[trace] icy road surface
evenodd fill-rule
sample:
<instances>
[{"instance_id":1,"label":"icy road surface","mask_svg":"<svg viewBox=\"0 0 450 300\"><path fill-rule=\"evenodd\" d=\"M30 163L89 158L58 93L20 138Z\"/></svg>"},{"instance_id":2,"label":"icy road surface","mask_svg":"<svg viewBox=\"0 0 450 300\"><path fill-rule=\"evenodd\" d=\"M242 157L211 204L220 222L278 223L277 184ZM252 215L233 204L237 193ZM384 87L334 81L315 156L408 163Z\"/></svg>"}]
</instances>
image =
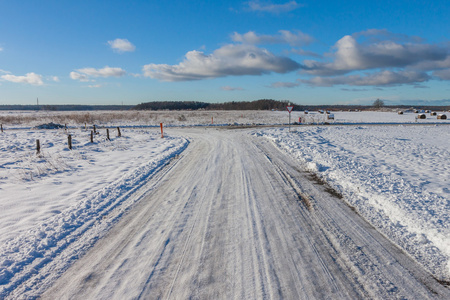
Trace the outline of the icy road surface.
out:
<instances>
[{"instance_id":1,"label":"icy road surface","mask_svg":"<svg viewBox=\"0 0 450 300\"><path fill-rule=\"evenodd\" d=\"M449 290L439 283L399 248L394 245L360 217L326 186L320 184L307 173L297 168L297 163L273 147L268 140L251 136L247 130L207 129L183 129L180 134L188 136L191 142L188 148L169 168L156 187L118 222L116 226L83 257L79 260L43 295L43 299L261 299L370 299L419 299L450 298Z\"/></svg>"}]
</instances>

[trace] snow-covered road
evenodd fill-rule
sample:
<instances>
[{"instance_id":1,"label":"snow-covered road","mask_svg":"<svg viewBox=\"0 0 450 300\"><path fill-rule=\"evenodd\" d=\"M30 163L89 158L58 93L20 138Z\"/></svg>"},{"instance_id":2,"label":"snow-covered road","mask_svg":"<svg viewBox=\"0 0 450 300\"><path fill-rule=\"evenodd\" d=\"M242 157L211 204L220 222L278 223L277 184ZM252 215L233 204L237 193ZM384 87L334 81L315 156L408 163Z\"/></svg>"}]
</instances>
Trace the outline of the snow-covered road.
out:
<instances>
[{"instance_id":1,"label":"snow-covered road","mask_svg":"<svg viewBox=\"0 0 450 300\"><path fill-rule=\"evenodd\" d=\"M248 130L208 129L187 129L179 129L181 134L189 137L190 145L169 167L155 188L119 221L106 237L99 241L85 256L80 259L43 295L43 299L184 299L189 298L212 299L345 299L368 298L390 299L407 298L411 299L450 298L449 290L440 284L399 248L395 246L359 216L328 187L313 179L310 174L298 168L295 161L278 150L268 140L250 135Z\"/></svg>"}]
</instances>

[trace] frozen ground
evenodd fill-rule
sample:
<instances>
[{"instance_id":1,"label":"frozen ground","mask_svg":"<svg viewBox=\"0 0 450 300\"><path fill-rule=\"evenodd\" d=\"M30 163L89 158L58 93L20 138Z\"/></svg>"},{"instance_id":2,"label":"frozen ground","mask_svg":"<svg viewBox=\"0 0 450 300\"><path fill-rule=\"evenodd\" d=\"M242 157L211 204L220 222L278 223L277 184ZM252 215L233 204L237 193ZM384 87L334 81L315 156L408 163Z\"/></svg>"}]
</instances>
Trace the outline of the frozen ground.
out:
<instances>
[{"instance_id":1,"label":"frozen ground","mask_svg":"<svg viewBox=\"0 0 450 300\"><path fill-rule=\"evenodd\" d=\"M158 171L186 148L191 140L183 130L166 131L170 134L161 140L157 127L161 123L174 126L244 124L287 124L288 112L118 112L64 113L42 112L34 113L0 112L0 120L5 130L0 136L0 298L27 291L31 296L45 277L56 278L97 240L104 235L121 219L123 214L140 200L139 188L149 183ZM292 123L300 117L309 123L324 123L360 124L349 126L295 126L290 134L286 128L251 130L261 139L268 139L283 150L291 154L302 166L315 173L343 195L345 200L384 234L404 249L440 280L450 281L449 184L449 121L430 116L425 120L416 120L413 113L404 114L371 112L336 112L334 121L314 112L306 116L300 112L292 112ZM74 140L74 150L67 150L67 133L63 130L36 130L31 127L48 122L67 123ZM102 127L93 145L89 143L89 131L84 130L84 122ZM72 256L58 258L65 262L53 267L50 262L68 251L73 248ZM112 141L105 140L105 126L110 126ZM42 153L36 156L35 149L36 139L40 140ZM115 126L122 126L122 137L116 137ZM415 122L439 125L410 126ZM398 124L380 126L373 123Z\"/></svg>"}]
</instances>

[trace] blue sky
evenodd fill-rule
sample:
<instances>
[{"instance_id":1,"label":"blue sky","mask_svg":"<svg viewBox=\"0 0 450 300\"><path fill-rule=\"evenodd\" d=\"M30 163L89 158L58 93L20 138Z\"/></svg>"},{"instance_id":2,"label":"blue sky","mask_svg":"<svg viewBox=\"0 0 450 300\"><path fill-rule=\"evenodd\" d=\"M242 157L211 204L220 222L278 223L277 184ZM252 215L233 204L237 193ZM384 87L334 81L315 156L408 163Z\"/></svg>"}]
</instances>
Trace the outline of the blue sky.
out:
<instances>
[{"instance_id":1,"label":"blue sky","mask_svg":"<svg viewBox=\"0 0 450 300\"><path fill-rule=\"evenodd\" d=\"M41 104L133 104L152 101L203 101L207 102L248 101L266 98L292 101L298 104L369 104L379 97L389 104L412 104L419 100L425 100L432 104L450 105L450 7L448 0L426 1L212 1L26 1L0 1L0 104L35 104L38 97Z\"/></svg>"}]
</instances>

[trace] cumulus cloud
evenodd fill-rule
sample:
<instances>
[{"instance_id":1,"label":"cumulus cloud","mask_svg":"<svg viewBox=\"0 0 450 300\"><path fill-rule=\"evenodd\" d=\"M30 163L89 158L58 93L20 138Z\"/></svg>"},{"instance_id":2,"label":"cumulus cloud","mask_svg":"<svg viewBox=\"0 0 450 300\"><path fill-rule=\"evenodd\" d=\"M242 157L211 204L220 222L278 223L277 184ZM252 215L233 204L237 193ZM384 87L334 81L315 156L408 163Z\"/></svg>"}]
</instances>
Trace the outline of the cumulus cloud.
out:
<instances>
[{"instance_id":1,"label":"cumulus cloud","mask_svg":"<svg viewBox=\"0 0 450 300\"><path fill-rule=\"evenodd\" d=\"M28 73L24 76L18 76L10 74L8 74L0 76L1 79L7 81L17 83L22 83L29 84L37 86L40 86L44 84L42 79L42 75L37 74L33 72L29 72L31 73Z\"/></svg>"},{"instance_id":2,"label":"cumulus cloud","mask_svg":"<svg viewBox=\"0 0 450 300\"><path fill-rule=\"evenodd\" d=\"M120 53L127 52L134 52L136 47L130 42L126 39L119 39L119 38L114 40L108 41L108 43L113 50Z\"/></svg>"},{"instance_id":3,"label":"cumulus cloud","mask_svg":"<svg viewBox=\"0 0 450 300\"><path fill-rule=\"evenodd\" d=\"M247 3L249 10L254 11L261 12L265 12L277 14L288 12L292 11L299 8L303 6L295 1L292 1L281 4L273 4L269 2L263 3L260 1L249 1Z\"/></svg>"},{"instance_id":4,"label":"cumulus cloud","mask_svg":"<svg viewBox=\"0 0 450 300\"><path fill-rule=\"evenodd\" d=\"M114 68L106 66L107 67L101 68L103 69L87 68L77 69L76 72L74 71L70 73L70 75L71 79L86 82L90 81L90 77L121 77L125 75L126 71L120 68Z\"/></svg>"},{"instance_id":5,"label":"cumulus cloud","mask_svg":"<svg viewBox=\"0 0 450 300\"><path fill-rule=\"evenodd\" d=\"M413 66L416 69L424 71L429 71L450 68L450 52L445 59L440 60L436 60L430 61L431 60L423 61L418 63Z\"/></svg>"},{"instance_id":6,"label":"cumulus cloud","mask_svg":"<svg viewBox=\"0 0 450 300\"><path fill-rule=\"evenodd\" d=\"M258 35L254 32L250 31L244 34L240 34L236 32L233 33L231 37L233 41L242 43L255 45L262 44L288 44L292 46L300 46L309 44L313 42L314 38L300 31L293 32L286 30L280 30L278 35Z\"/></svg>"},{"instance_id":7,"label":"cumulus cloud","mask_svg":"<svg viewBox=\"0 0 450 300\"><path fill-rule=\"evenodd\" d=\"M307 80L301 79L299 81L308 85L330 87L336 85L365 86L395 86L405 84L413 84L430 80L431 76L424 72L412 71L397 71L399 72L385 70L383 71L377 72L370 74L360 75L362 74L330 77L322 77L318 76Z\"/></svg>"},{"instance_id":8,"label":"cumulus cloud","mask_svg":"<svg viewBox=\"0 0 450 300\"><path fill-rule=\"evenodd\" d=\"M220 90L229 91L241 91L244 89L241 87L234 87L228 86L224 86L220 88L222 89Z\"/></svg>"},{"instance_id":9,"label":"cumulus cloud","mask_svg":"<svg viewBox=\"0 0 450 300\"><path fill-rule=\"evenodd\" d=\"M443 80L450 80L448 72L450 68L450 44L427 44L421 38L392 33L384 29L371 29L364 31L358 32L351 35L347 35L338 40L332 48L332 53L326 53L323 58L303 60L299 74L316 76L308 79L300 79L301 83L317 86L349 85L358 86L381 86L385 87L406 84L415 85L436 78Z\"/></svg>"},{"instance_id":10,"label":"cumulus cloud","mask_svg":"<svg viewBox=\"0 0 450 300\"><path fill-rule=\"evenodd\" d=\"M88 82L89 80L88 76L83 74L77 73L79 72L72 72L74 71L70 72L70 78L74 80L78 80L84 82Z\"/></svg>"},{"instance_id":11,"label":"cumulus cloud","mask_svg":"<svg viewBox=\"0 0 450 300\"><path fill-rule=\"evenodd\" d=\"M164 81L185 81L196 80L229 76L246 75L260 75L273 72L278 73L286 73L297 69L301 66L296 62L286 57L277 56L266 50L250 45L238 45L230 44L217 49L213 53L208 55L200 51L191 51L186 54L184 60L180 63L176 65L158 64L148 64L143 67L144 76L157 79Z\"/></svg>"},{"instance_id":12,"label":"cumulus cloud","mask_svg":"<svg viewBox=\"0 0 450 300\"><path fill-rule=\"evenodd\" d=\"M335 45L336 52L332 54L333 62L323 62L311 60L304 61L303 71L307 73L315 75L328 76L343 74L357 70L365 70L379 68L405 67L410 66L428 61L432 62L436 61L445 60L448 55L448 49L443 48L436 45L412 43L401 44L388 40L366 45L359 44L353 36L347 35L340 39Z\"/></svg>"}]
</instances>

